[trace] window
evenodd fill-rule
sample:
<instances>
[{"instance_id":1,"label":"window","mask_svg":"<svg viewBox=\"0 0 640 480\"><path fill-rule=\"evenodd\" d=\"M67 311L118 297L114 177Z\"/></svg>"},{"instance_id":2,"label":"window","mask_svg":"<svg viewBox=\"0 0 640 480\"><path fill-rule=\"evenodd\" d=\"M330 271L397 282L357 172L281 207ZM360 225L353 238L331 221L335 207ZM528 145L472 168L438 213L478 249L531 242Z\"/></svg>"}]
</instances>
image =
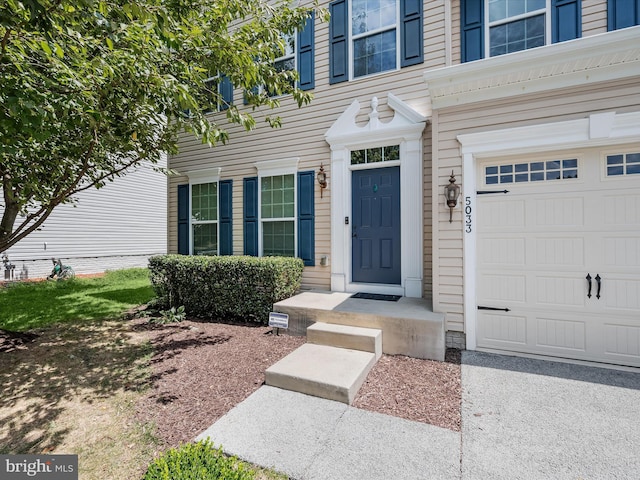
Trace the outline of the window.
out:
<instances>
[{"instance_id":1,"label":"window","mask_svg":"<svg viewBox=\"0 0 640 480\"><path fill-rule=\"evenodd\" d=\"M547 0L488 0L489 56L495 56L545 45L547 27L550 17L547 12Z\"/></svg>"},{"instance_id":2,"label":"window","mask_svg":"<svg viewBox=\"0 0 640 480\"><path fill-rule=\"evenodd\" d=\"M223 75L217 75L206 79L204 83L205 87L205 94L207 99L213 108L206 108L204 113L226 110L233 101L233 86L229 78Z\"/></svg>"},{"instance_id":3,"label":"window","mask_svg":"<svg viewBox=\"0 0 640 480\"><path fill-rule=\"evenodd\" d=\"M582 28L581 11L582 4L580 0L461 0L461 62L468 62L488 57L506 54L573 39L580 37Z\"/></svg>"},{"instance_id":4,"label":"window","mask_svg":"<svg viewBox=\"0 0 640 480\"><path fill-rule=\"evenodd\" d=\"M277 72L291 71L295 71L297 67L296 64L296 35L292 34L288 35L283 34L282 38L284 46L284 50L281 56L275 59L274 63L274 67ZM276 96L280 94L279 92L268 92L270 96ZM293 81L291 83L293 86Z\"/></svg>"},{"instance_id":5,"label":"window","mask_svg":"<svg viewBox=\"0 0 640 480\"><path fill-rule=\"evenodd\" d=\"M264 177L260 179L261 192L260 203L260 209L262 229L262 255L267 256L295 256L295 178L293 174Z\"/></svg>"},{"instance_id":6,"label":"window","mask_svg":"<svg viewBox=\"0 0 640 480\"><path fill-rule=\"evenodd\" d=\"M330 79L331 84L339 83L351 79L423 63L423 45L422 0L335 0L330 5Z\"/></svg>"},{"instance_id":7,"label":"window","mask_svg":"<svg viewBox=\"0 0 640 480\"><path fill-rule=\"evenodd\" d=\"M533 162L498 165L492 165L484 167L485 175L485 184L490 185L514 183L522 183L566 179L573 179L578 178L578 159L564 159L562 160L538 161Z\"/></svg>"},{"instance_id":8,"label":"window","mask_svg":"<svg viewBox=\"0 0 640 480\"><path fill-rule=\"evenodd\" d=\"M397 64L397 0L352 0L351 5L351 31L353 59L353 77L355 78L366 75L395 69Z\"/></svg>"},{"instance_id":9,"label":"window","mask_svg":"<svg viewBox=\"0 0 640 480\"><path fill-rule=\"evenodd\" d=\"M195 255L218 255L218 182L193 184L191 188L191 214L192 236L192 253Z\"/></svg>"},{"instance_id":10,"label":"window","mask_svg":"<svg viewBox=\"0 0 640 480\"><path fill-rule=\"evenodd\" d=\"M640 174L640 153L629 153L625 154L607 155L607 176L620 176L636 174Z\"/></svg>"},{"instance_id":11,"label":"window","mask_svg":"<svg viewBox=\"0 0 640 480\"><path fill-rule=\"evenodd\" d=\"M351 165L363 164L399 160L399 145L373 148L351 151L350 158L351 156Z\"/></svg>"}]
</instances>

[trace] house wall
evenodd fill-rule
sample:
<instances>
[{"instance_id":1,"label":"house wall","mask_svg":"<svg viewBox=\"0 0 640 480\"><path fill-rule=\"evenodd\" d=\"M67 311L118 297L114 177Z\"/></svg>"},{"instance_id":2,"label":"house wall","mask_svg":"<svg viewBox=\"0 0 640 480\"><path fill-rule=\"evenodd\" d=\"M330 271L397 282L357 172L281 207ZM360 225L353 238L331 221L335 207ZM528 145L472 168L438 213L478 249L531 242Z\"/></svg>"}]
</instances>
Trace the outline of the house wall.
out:
<instances>
[{"instance_id":1,"label":"house wall","mask_svg":"<svg viewBox=\"0 0 640 480\"><path fill-rule=\"evenodd\" d=\"M543 93L511 97L507 99L473 103L457 107L445 108L435 111L431 121L434 134L434 163L437 167L437 189L434 195L437 219L434 226L435 249L433 265L435 279L433 289L434 311L446 312L446 330L464 331L463 304L463 283L474 279L463 279L463 211L458 207L454 212L453 223L449 223L449 212L439 194L448 182L452 169L456 172L458 183L463 185L465 180L461 175L462 163L459 144L456 137L462 134L584 118L590 114L607 111L622 113L636 111L640 108L640 76L623 80L604 82L587 86L559 89Z\"/></svg>"},{"instance_id":2,"label":"house wall","mask_svg":"<svg viewBox=\"0 0 640 480\"><path fill-rule=\"evenodd\" d=\"M90 189L80 193L75 204L66 204L56 207L43 226L9 249L6 253L16 266L14 273L18 274L24 266L28 269L30 278L46 277L52 269L51 257L61 258L65 264L71 265L77 273L96 273L111 269L146 266L149 255L167 253L166 177L164 173L156 171L149 165L145 165L98 190ZM166 159L159 164L166 167Z\"/></svg>"},{"instance_id":3,"label":"house wall","mask_svg":"<svg viewBox=\"0 0 640 480\"><path fill-rule=\"evenodd\" d=\"M179 172L216 167L222 167L220 180L233 179L233 242L234 254L243 254L242 179L256 175L255 162L294 157L300 157L298 171L313 170L317 172L322 162L328 177L328 186L321 199L319 187L315 191L315 246L316 266L304 268L303 287L330 289L330 257L328 266L320 266L320 257L330 255L331 154L323 135L356 98L363 106L359 119L366 125L372 97L377 96L380 103L378 109L382 121L389 121L393 112L386 106L387 94L391 92L414 109L425 115L430 115L429 101L422 76L425 69L437 68L445 65L444 5L442 1L429 0L424 2L424 63L414 66L329 86L328 23L315 22L315 80L314 99L311 104L298 109L290 97L283 97L279 108L274 112L259 111L254 114L258 125L254 131L247 133L237 126L228 125L230 140L227 145L218 145L212 148L187 135L181 137L179 154L171 157L169 166ZM431 297L431 184L431 136L428 126L423 136L425 201L424 208L424 289L426 297ZM187 177L178 175L170 178L168 208L169 222L169 252L177 252L177 185L189 182ZM264 123L265 115L275 113L283 117L282 128L273 130ZM242 104L242 91L235 90L235 103ZM224 114L217 114L216 120L225 123Z\"/></svg>"}]
</instances>

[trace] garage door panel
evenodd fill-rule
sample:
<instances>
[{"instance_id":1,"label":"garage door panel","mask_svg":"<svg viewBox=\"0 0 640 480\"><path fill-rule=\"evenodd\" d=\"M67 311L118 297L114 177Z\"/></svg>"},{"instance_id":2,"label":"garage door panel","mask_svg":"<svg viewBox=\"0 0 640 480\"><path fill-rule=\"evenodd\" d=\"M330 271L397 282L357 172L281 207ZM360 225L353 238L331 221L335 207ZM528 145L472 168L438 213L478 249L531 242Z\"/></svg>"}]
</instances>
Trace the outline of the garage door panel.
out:
<instances>
[{"instance_id":1,"label":"garage door panel","mask_svg":"<svg viewBox=\"0 0 640 480\"><path fill-rule=\"evenodd\" d=\"M553 318L536 317L536 346L543 349L548 348L555 349L572 350L576 353L585 351L586 347L586 326L584 321L577 321Z\"/></svg>"},{"instance_id":2,"label":"garage door panel","mask_svg":"<svg viewBox=\"0 0 640 480\"><path fill-rule=\"evenodd\" d=\"M479 293L486 302L502 305L506 302L512 306L516 302L523 304L526 302L526 276L522 274L512 274L500 273L492 274L488 273L479 277L478 286Z\"/></svg>"},{"instance_id":3,"label":"garage door panel","mask_svg":"<svg viewBox=\"0 0 640 480\"><path fill-rule=\"evenodd\" d=\"M615 323L606 323L604 327L605 343L605 354L612 356L624 356L634 360L640 365L640 327Z\"/></svg>"},{"instance_id":4,"label":"garage door panel","mask_svg":"<svg viewBox=\"0 0 640 480\"><path fill-rule=\"evenodd\" d=\"M603 249L606 267L615 267L640 268L640 238L628 236L607 236L603 238Z\"/></svg>"},{"instance_id":5,"label":"garage door panel","mask_svg":"<svg viewBox=\"0 0 640 480\"><path fill-rule=\"evenodd\" d=\"M483 343L491 347L500 349L519 348L526 346L527 338L527 318L524 316L479 312L478 318L482 320L478 323L478 338L483 340Z\"/></svg>"},{"instance_id":6,"label":"garage door panel","mask_svg":"<svg viewBox=\"0 0 640 480\"><path fill-rule=\"evenodd\" d=\"M552 196L551 198L537 199L532 203L533 215L535 219L535 227L541 228L559 226L580 226L584 225L585 217L584 213L585 211L584 199L580 196L573 197L563 196Z\"/></svg>"},{"instance_id":7,"label":"garage door panel","mask_svg":"<svg viewBox=\"0 0 640 480\"><path fill-rule=\"evenodd\" d=\"M491 198L486 200L486 208L479 214L478 223L480 231L491 231L493 232L503 230L522 230L525 224L525 199L508 202L500 201L500 198Z\"/></svg>"},{"instance_id":8,"label":"garage door panel","mask_svg":"<svg viewBox=\"0 0 640 480\"><path fill-rule=\"evenodd\" d=\"M552 265L575 266L583 266L585 263L584 238L580 237L545 237L534 239L534 251L533 256L535 265L544 266Z\"/></svg>"},{"instance_id":9,"label":"garage door panel","mask_svg":"<svg viewBox=\"0 0 640 480\"><path fill-rule=\"evenodd\" d=\"M601 298L598 300L605 305L596 305L607 309L608 310L632 313L636 313L640 324L640 279L634 279L622 276L615 276L603 274L602 279Z\"/></svg>"},{"instance_id":10,"label":"garage door panel","mask_svg":"<svg viewBox=\"0 0 640 480\"><path fill-rule=\"evenodd\" d=\"M610 194L604 196L603 201L605 210L607 214L604 219L605 225L610 226L636 227L640 226L640 194L633 193L631 194L622 194L618 193L614 195Z\"/></svg>"},{"instance_id":11,"label":"garage door panel","mask_svg":"<svg viewBox=\"0 0 640 480\"><path fill-rule=\"evenodd\" d=\"M511 238L486 238L481 240L479 244L479 250L480 254L479 259L480 264L486 266L516 266L521 267L525 265L526 261L526 238L522 236Z\"/></svg>"},{"instance_id":12,"label":"garage door panel","mask_svg":"<svg viewBox=\"0 0 640 480\"><path fill-rule=\"evenodd\" d=\"M586 280L575 277L577 276L565 277L554 275L536 276L535 300L536 304L540 305L560 307L576 307L584 308L587 293Z\"/></svg>"}]
</instances>

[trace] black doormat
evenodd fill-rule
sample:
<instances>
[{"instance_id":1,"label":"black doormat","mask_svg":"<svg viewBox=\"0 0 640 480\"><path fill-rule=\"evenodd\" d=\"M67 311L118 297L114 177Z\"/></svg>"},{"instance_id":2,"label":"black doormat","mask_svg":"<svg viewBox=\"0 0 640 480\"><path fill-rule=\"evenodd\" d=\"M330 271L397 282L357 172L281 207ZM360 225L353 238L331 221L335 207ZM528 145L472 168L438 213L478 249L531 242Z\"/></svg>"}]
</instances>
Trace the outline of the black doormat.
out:
<instances>
[{"instance_id":1,"label":"black doormat","mask_svg":"<svg viewBox=\"0 0 640 480\"><path fill-rule=\"evenodd\" d=\"M371 300L392 301L398 301L402 296L398 295L376 294L370 293L359 292L351 296L351 298L367 299Z\"/></svg>"}]
</instances>

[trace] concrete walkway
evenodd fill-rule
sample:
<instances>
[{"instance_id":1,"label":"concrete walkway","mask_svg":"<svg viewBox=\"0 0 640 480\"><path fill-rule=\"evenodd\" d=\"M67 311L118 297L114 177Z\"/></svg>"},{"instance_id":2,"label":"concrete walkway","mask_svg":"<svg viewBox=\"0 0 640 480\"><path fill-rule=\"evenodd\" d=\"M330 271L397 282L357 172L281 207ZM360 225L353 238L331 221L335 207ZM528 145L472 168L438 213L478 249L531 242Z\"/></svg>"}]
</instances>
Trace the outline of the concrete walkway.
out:
<instances>
[{"instance_id":1,"label":"concrete walkway","mask_svg":"<svg viewBox=\"0 0 640 480\"><path fill-rule=\"evenodd\" d=\"M462 370L463 404L461 433L357 409L340 403L264 386L221 418L198 438L209 437L227 452L254 463L273 468L299 480L501 479L640 479L640 374L599 368L464 351Z\"/></svg>"}]
</instances>

